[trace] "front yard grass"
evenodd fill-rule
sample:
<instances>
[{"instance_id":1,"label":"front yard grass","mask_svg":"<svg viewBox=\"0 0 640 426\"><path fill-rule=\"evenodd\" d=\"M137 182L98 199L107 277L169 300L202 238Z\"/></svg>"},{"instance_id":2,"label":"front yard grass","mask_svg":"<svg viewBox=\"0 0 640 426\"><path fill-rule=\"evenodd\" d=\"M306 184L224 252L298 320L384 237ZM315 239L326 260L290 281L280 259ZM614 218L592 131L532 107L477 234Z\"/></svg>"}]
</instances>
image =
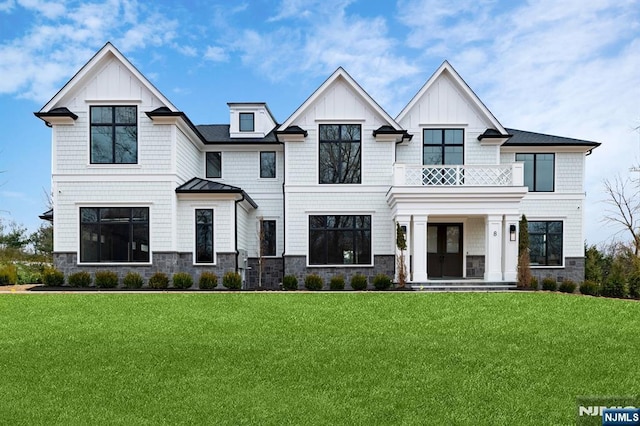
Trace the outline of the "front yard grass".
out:
<instances>
[{"instance_id":1,"label":"front yard grass","mask_svg":"<svg viewBox=\"0 0 640 426\"><path fill-rule=\"evenodd\" d=\"M576 396L640 395L640 302L543 293L418 294L414 293L286 294L258 293L254 294L146 294L0 295L0 423L5 424L426 424L574 424L576 417Z\"/></svg>"}]
</instances>

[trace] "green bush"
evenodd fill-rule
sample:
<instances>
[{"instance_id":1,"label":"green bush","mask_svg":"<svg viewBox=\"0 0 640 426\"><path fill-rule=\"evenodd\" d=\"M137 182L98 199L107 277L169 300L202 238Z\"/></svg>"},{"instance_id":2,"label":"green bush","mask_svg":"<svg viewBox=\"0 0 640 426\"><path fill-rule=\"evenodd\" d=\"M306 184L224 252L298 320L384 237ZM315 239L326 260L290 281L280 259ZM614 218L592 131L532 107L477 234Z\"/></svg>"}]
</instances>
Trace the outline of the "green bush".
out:
<instances>
[{"instance_id":1,"label":"green bush","mask_svg":"<svg viewBox=\"0 0 640 426\"><path fill-rule=\"evenodd\" d=\"M144 280L140 274L133 272L128 272L123 280L124 287L131 289L137 289L142 288L144 284Z\"/></svg>"},{"instance_id":2,"label":"green bush","mask_svg":"<svg viewBox=\"0 0 640 426\"><path fill-rule=\"evenodd\" d=\"M599 293L599 287L597 283L593 281L589 280L586 280L580 285L579 290L581 294L588 295L597 296Z\"/></svg>"},{"instance_id":3,"label":"green bush","mask_svg":"<svg viewBox=\"0 0 640 426\"><path fill-rule=\"evenodd\" d=\"M118 287L118 277L116 273L112 271L97 271L95 274L95 283L96 287L101 288L114 288Z\"/></svg>"},{"instance_id":4,"label":"green bush","mask_svg":"<svg viewBox=\"0 0 640 426\"><path fill-rule=\"evenodd\" d=\"M548 291L556 291L557 289L557 283L555 279L548 277L543 279L542 284L542 289Z\"/></svg>"},{"instance_id":5,"label":"green bush","mask_svg":"<svg viewBox=\"0 0 640 426\"><path fill-rule=\"evenodd\" d=\"M283 277L283 288L286 290L297 290L298 288L298 282L297 278L293 275L287 275Z\"/></svg>"},{"instance_id":6,"label":"green bush","mask_svg":"<svg viewBox=\"0 0 640 426\"><path fill-rule=\"evenodd\" d=\"M634 272L629 276L628 281L628 291L629 297L637 299L640 298L640 272Z\"/></svg>"},{"instance_id":7,"label":"green bush","mask_svg":"<svg viewBox=\"0 0 640 426\"><path fill-rule=\"evenodd\" d=\"M375 289L378 290L387 290L391 287L392 283L392 281L390 277L384 274L378 274L374 277L373 284Z\"/></svg>"},{"instance_id":8,"label":"green bush","mask_svg":"<svg viewBox=\"0 0 640 426\"><path fill-rule=\"evenodd\" d=\"M572 293L575 291L576 287L576 283L571 280L563 280L563 282L559 285L558 290L561 292L568 293Z\"/></svg>"},{"instance_id":9,"label":"green bush","mask_svg":"<svg viewBox=\"0 0 640 426\"><path fill-rule=\"evenodd\" d=\"M17 268L18 279L17 284L31 284L42 283L42 276L43 266L40 264L27 264L20 263L16 264Z\"/></svg>"},{"instance_id":10,"label":"green bush","mask_svg":"<svg viewBox=\"0 0 640 426\"><path fill-rule=\"evenodd\" d=\"M43 278L43 283L47 286L60 286L64 285L64 274L60 271L54 268L46 268L43 273L42 280Z\"/></svg>"},{"instance_id":11,"label":"green bush","mask_svg":"<svg viewBox=\"0 0 640 426\"><path fill-rule=\"evenodd\" d=\"M223 279L223 286L231 290L237 290L241 289L242 284L241 275L237 272L233 271L229 271L224 274Z\"/></svg>"},{"instance_id":12,"label":"green bush","mask_svg":"<svg viewBox=\"0 0 640 426\"><path fill-rule=\"evenodd\" d=\"M626 284L622 278L616 275L617 276L611 276L606 279L602 285L600 293L603 296L607 297L620 298L624 298L627 296L628 292Z\"/></svg>"},{"instance_id":13,"label":"green bush","mask_svg":"<svg viewBox=\"0 0 640 426\"><path fill-rule=\"evenodd\" d=\"M213 289L217 286L218 282L218 278L216 274L209 272L203 272L200 276L199 280L198 285L200 289Z\"/></svg>"},{"instance_id":14,"label":"green bush","mask_svg":"<svg viewBox=\"0 0 640 426\"><path fill-rule=\"evenodd\" d=\"M173 288L186 289L190 288L193 284L193 280L190 274L183 272L178 272L173 275Z\"/></svg>"},{"instance_id":15,"label":"green bush","mask_svg":"<svg viewBox=\"0 0 640 426\"><path fill-rule=\"evenodd\" d=\"M18 273L17 268L14 264L9 264L4 266L0 267L0 286L9 285L14 285L18 283Z\"/></svg>"},{"instance_id":16,"label":"green bush","mask_svg":"<svg viewBox=\"0 0 640 426\"><path fill-rule=\"evenodd\" d=\"M149 280L148 284L149 288L156 289L164 289L168 288L169 280L168 276L162 272L157 272L152 275Z\"/></svg>"},{"instance_id":17,"label":"green bush","mask_svg":"<svg viewBox=\"0 0 640 426\"><path fill-rule=\"evenodd\" d=\"M92 278L89 273L84 271L80 271L69 275L67 280L69 285L73 287L89 287L92 282Z\"/></svg>"},{"instance_id":18,"label":"green bush","mask_svg":"<svg viewBox=\"0 0 640 426\"><path fill-rule=\"evenodd\" d=\"M532 277L530 283L531 289L535 291L537 291L539 287L538 286L538 280L536 277Z\"/></svg>"},{"instance_id":19,"label":"green bush","mask_svg":"<svg viewBox=\"0 0 640 426\"><path fill-rule=\"evenodd\" d=\"M361 274L356 274L351 277L350 283L353 290L365 290L367 287L367 277Z\"/></svg>"},{"instance_id":20,"label":"green bush","mask_svg":"<svg viewBox=\"0 0 640 426\"><path fill-rule=\"evenodd\" d=\"M341 275L337 275L332 277L329 284L330 290L335 290L333 291L340 290L344 290L345 286L345 280L343 276Z\"/></svg>"},{"instance_id":21,"label":"green bush","mask_svg":"<svg viewBox=\"0 0 640 426\"><path fill-rule=\"evenodd\" d=\"M323 287L323 281L322 279L319 275L315 274L310 274L305 277L304 284L306 289L308 290L317 291L322 289Z\"/></svg>"}]
</instances>

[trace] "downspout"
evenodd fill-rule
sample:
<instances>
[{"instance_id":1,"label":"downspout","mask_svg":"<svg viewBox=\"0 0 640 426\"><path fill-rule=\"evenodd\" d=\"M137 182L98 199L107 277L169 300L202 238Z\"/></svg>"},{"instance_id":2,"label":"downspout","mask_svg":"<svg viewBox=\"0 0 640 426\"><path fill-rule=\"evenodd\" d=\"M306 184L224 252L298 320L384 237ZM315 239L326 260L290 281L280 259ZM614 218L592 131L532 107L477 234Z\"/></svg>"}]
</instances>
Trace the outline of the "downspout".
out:
<instances>
[{"instance_id":1,"label":"downspout","mask_svg":"<svg viewBox=\"0 0 640 426\"><path fill-rule=\"evenodd\" d=\"M238 258L239 260L238 237L238 218L237 209L239 203L245 200L244 193L241 193L241 198L235 201L234 217L235 225L234 229L235 259L235 272L238 273L239 269L238 264L239 266Z\"/></svg>"},{"instance_id":2,"label":"downspout","mask_svg":"<svg viewBox=\"0 0 640 426\"><path fill-rule=\"evenodd\" d=\"M283 277L284 279L286 265L285 261L286 233L286 204L285 200L286 194L285 195L286 172L286 147L283 142L283 174L282 193L283 197L282 202L283 206L282 207L283 216L282 217L283 239L283 245L281 257L282 257L282 267Z\"/></svg>"}]
</instances>

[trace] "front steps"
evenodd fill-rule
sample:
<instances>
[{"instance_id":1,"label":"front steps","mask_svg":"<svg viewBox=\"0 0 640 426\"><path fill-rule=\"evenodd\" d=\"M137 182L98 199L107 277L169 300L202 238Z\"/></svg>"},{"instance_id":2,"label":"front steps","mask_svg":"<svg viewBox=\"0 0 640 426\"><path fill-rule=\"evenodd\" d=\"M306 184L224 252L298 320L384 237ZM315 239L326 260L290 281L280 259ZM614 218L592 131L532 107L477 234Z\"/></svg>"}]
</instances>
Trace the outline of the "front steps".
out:
<instances>
[{"instance_id":1,"label":"front steps","mask_svg":"<svg viewBox=\"0 0 640 426\"><path fill-rule=\"evenodd\" d=\"M423 283L407 283L408 287L415 291L430 292L494 292L515 290L517 286L515 282L488 282L480 280L471 280L460 279L456 280L433 280Z\"/></svg>"}]
</instances>

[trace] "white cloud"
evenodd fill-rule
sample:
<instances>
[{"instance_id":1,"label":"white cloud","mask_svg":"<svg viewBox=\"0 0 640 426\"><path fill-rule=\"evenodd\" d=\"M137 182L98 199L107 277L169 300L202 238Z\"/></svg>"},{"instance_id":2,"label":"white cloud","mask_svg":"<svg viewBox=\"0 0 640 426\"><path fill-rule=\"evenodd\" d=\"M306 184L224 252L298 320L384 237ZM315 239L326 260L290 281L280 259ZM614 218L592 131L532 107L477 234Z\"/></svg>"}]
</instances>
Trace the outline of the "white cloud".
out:
<instances>
[{"instance_id":1,"label":"white cloud","mask_svg":"<svg viewBox=\"0 0 640 426\"><path fill-rule=\"evenodd\" d=\"M206 59L215 62L225 62L230 58L224 48L217 46L208 46L205 52L204 57Z\"/></svg>"},{"instance_id":2,"label":"white cloud","mask_svg":"<svg viewBox=\"0 0 640 426\"><path fill-rule=\"evenodd\" d=\"M15 5L15 1L13 0L6 0L1 2L0 3L0 12L11 12Z\"/></svg>"}]
</instances>

